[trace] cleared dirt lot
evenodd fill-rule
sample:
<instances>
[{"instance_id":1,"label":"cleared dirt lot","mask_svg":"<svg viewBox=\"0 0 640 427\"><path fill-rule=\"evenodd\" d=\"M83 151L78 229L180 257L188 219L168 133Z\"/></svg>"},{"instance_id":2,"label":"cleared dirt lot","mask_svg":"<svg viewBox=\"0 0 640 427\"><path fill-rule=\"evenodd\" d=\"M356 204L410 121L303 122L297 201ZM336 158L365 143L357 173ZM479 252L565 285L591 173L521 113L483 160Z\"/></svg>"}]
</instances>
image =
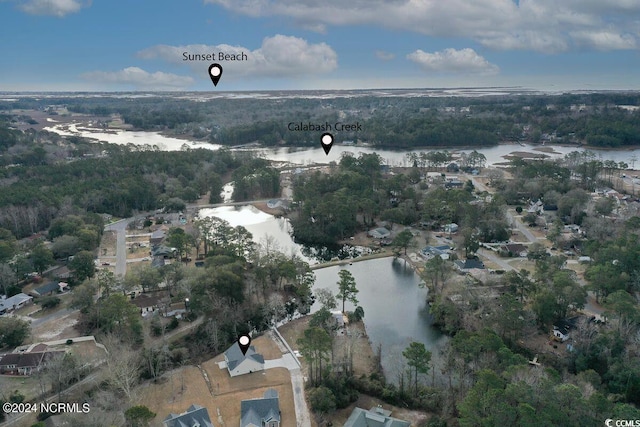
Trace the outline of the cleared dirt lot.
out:
<instances>
[{"instance_id":1,"label":"cleared dirt lot","mask_svg":"<svg viewBox=\"0 0 640 427\"><path fill-rule=\"evenodd\" d=\"M200 365L202 367L189 366L170 372L165 375L161 384L148 383L140 387L136 395L139 396L135 403L145 405L158 414L151 425L162 426L162 420L170 413L183 413L192 403L206 407L215 426L235 426L239 424L241 400L262 397L269 387L278 391L282 416L282 425L295 426L296 422L290 373L282 367L231 378L226 370L221 370L216 363L224 359L222 354ZM256 350L264 355L266 359L280 358L283 354L267 335L252 340ZM204 370L209 381L205 381ZM221 420L217 417L219 409Z\"/></svg>"},{"instance_id":2,"label":"cleared dirt lot","mask_svg":"<svg viewBox=\"0 0 640 427\"><path fill-rule=\"evenodd\" d=\"M59 340L77 337L79 333L75 326L78 322L79 314L78 312L72 312L52 321L48 321L36 326L32 326L31 337L31 341L34 342Z\"/></svg>"}]
</instances>

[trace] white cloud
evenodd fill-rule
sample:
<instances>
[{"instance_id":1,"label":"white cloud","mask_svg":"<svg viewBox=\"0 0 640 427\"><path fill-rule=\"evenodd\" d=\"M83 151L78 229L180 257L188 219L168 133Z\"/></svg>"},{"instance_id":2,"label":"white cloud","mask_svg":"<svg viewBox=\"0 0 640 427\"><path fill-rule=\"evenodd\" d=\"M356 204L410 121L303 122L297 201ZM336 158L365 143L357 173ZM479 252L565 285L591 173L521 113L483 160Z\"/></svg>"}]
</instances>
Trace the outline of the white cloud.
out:
<instances>
[{"instance_id":1,"label":"white cloud","mask_svg":"<svg viewBox=\"0 0 640 427\"><path fill-rule=\"evenodd\" d=\"M421 50L417 50L408 55L407 58L419 65L426 71L444 73L483 74L496 74L500 71L497 66L489 62L484 58L476 53L473 49L468 48L457 50L452 48L448 48L438 52L428 53Z\"/></svg>"},{"instance_id":2,"label":"white cloud","mask_svg":"<svg viewBox=\"0 0 640 427\"><path fill-rule=\"evenodd\" d=\"M297 77L327 73L337 69L337 53L326 43L310 44L304 39L290 36L276 35L264 39L260 48L253 50L241 46L223 45L185 45L181 46L157 45L138 52L138 57L144 59L161 59L174 64L187 63L198 70L206 70L210 62L218 62L217 58L211 61L183 61L183 53L204 55L213 53L217 56L220 51L226 54L246 54L248 60L242 61L219 61L223 67L225 74L234 75L268 77Z\"/></svg>"},{"instance_id":3,"label":"white cloud","mask_svg":"<svg viewBox=\"0 0 640 427\"><path fill-rule=\"evenodd\" d=\"M138 67L129 67L119 71L95 71L83 74L83 78L97 84L106 84L132 86L137 89L154 90L173 90L184 89L193 84L194 80L192 77L175 75L170 73L159 72L150 73Z\"/></svg>"},{"instance_id":4,"label":"white cloud","mask_svg":"<svg viewBox=\"0 0 640 427\"><path fill-rule=\"evenodd\" d=\"M381 60L384 61L389 61L395 58L395 54L385 51L381 50L377 50L375 53L376 57Z\"/></svg>"},{"instance_id":5,"label":"white cloud","mask_svg":"<svg viewBox=\"0 0 640 427\"><path fill-rule=\"evenodd\" d=\"M616 50L635 49L637 46L637 42L635 38L628 34L621 34L611 31L590 32L584 31L578 31L571 34L574 39L586 47L590 47L599 50Z\"/></svg>"},{"instance_id":6,"label":"white cloud","mask_svg":"<svg viewBox=\"0 0 640 427\"><path fill-rule=\"evenodd\" d=\"M387 28L412 31L432 36L468 38L495 49L524 49L552 53L575 49L635 49L640 35L640 1L636 0L465 0L352 0L348 2L340 0L205 0L205 3L217 4L235 12L255 17L264 16L284 16L292 18L302 27L324 32L328 26L367 24L379 25ZM585 34L596 34L590 40Z\"/></svg>"},{"instance_id":7,"label":"white cloud","mask_svg":"<svg viewBox=\"0 0 640 427\"><path fill-rule=\"evenodd\" d=\"M20 1L18 7L26 13L34 15L46 15L50 16L63 17L66 15L77 12L84 7L88 7L91 2L83 0L28 0L24 1Z\"/></svg>"}]
</instances>

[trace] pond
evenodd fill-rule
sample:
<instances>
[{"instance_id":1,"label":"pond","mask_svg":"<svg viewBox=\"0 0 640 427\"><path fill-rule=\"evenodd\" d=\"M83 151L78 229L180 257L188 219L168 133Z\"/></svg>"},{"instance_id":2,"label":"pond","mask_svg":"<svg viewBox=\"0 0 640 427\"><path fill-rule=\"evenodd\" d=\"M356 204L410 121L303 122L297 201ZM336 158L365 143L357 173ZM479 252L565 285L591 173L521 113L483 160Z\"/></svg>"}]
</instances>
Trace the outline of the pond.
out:
<instances>
[{"instance_id":1,"label":"pond","mask_svg":"<svg viewBox=\"0 0 640 427\"><path fill-rule=\"evenodd\" d=\"M338 290L337 283L339 279L338 272L342 269L347 269L355 278L358 291L357 298L365 313L364 322L374 353L380 344L382 351L382 364L387 380L395 382L403 350L413 341L422 342L428 350L433 352L433 363L439 363L439 351L449 339L433 326L426 299L427 290L418 286L421 280L408 263L401 259L389 257L358 262L349 265L330 267L315 270L316 282L314 289L329 288L335 295ZM355 307L347 302L345 309L352 312ZM317 302L312 308L312 312L319 309Z\"/></svg>"},{"instance_id":2,"label":"pond","mask_svg":"<svg viewBox=\"0 0 640 427\"><path fill-rule=\"evenodd\" d=\"M227 221L233 227L241 225L251 232L256 243L264 243L268 236L276 245L278 250L288 255L295 255L312 264L316 261L303 253L303 247L295 243L291 235L292 231L292 227L286 218L277 218L272 215L265 213L250 205L244 205L240 206L226 206L214 208L204 208L199 211L199 216L204 217L214 216Z\"/></svg>"}]
</instances>

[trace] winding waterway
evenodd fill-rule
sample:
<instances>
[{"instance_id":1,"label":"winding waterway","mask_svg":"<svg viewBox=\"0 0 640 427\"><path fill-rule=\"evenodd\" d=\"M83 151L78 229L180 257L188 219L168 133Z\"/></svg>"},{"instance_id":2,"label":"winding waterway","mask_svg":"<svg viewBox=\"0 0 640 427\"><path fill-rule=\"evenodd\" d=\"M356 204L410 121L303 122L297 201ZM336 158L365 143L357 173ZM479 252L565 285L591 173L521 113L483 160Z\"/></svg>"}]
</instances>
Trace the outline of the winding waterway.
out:
<instances>
[{"instance_id":1,"label":"winding waterway","mask_svg":"<svg viewBox=\"0 0 640 427\"><path fill-rule=\"evenodd\" d=\"M546 149L552 149L552 152L543 152L536 150L542 147L538 145L511 143L502 144L489 147L477 147L466 149L461 149L442 147L436 149L432 148L414 148L410 150L391 150L360 146L347 146L335 144L327 156L319 145L314 148L305 147L301 148L270 148L234 149L238 151L251 151L264 158L275 161L288 162L299 165L308 165L316 163L328 163L332 161L339 161L343 153L350 153L354 155L361 153L378 153L385 163L391 166L410 166L406 154L410 152L430 151L447 149L452 152L459 153L469 153L475 149L486 156L488 166L506 161L505 156L515 152L526 152L546 155L553 158L562 156L573 151L585 151L583 147L556 145L545 145ZM145 145L154 146L163 151L177 151L185 147L217 150L222 146L199 141L192 141L165 136L155 132L129 131L124 130L108 131L88 127L78 124L54 125L44 129L63 135L76 135L122 145L132 144L139 146ZM592 150L600 160L613 160L617 162L626 162L631 166L633 156L639 161L636 167L640 167L640 148L633 149L620 149Z\"/></svg>"}]
</instances>

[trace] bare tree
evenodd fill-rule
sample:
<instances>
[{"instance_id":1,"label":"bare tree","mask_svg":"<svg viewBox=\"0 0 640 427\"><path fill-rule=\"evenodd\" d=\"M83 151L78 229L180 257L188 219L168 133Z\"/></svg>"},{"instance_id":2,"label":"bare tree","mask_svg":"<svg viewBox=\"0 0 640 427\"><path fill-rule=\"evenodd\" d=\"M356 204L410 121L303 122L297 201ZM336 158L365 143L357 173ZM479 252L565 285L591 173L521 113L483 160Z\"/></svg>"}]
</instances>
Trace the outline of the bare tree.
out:
<instances>
[{"instance_id":1,"label":"bare tree","mask_svg":"<svg viewBox=\"0 0 640 427\"><path fill-rule=\"evenodd\" d=\"M107 380L112 387L122 392L130 400L133 388L138 382L141 365L140 354L124 344L116 337L112 335L107 335L104 340L104 344L108 352L107 359L107 371L106 369Z\"/></svg>"},{"instance_id":2,"label":"bare tree","mask_svg":"<svg viewBox=\"0 0 640 427\"><path fill-rule=\"evenodd\" d=\"M102 427L121 426L125 425L125 420L123 414L124 410L129 406L110 391L100 390L92 396L90 403L90 411L86 413L72 414L63 415L63 420L68 422L69 427L83 427L87 426L98 427Z\"/></svg>"},{"instance_id":3,"label":"bare tree","mask_svg":"<svg viewBox=\"0 0 640 427\"><path fill-rule=\"evenodd\" d=\"M169 362L169 353L168 346L166 345L154 346L143 349L143 357L146 368L151 376L153 377L154 382L157 382L158 378L164 371L167 367Z\"/></svg>"},{"instance_id":4,"label":"bare tree","mask_svg":"<svg viewBox=\"0 0 640 427\"><path fill-rule=\"evenodd\" d=\"M53 392L57 393L59 402L62 393L73 380L78 378L79 371L76 358L72 353L61 352L56 354L47 361L44 368L45 377L50 384Z\"/></svg>"}]
</instances>

